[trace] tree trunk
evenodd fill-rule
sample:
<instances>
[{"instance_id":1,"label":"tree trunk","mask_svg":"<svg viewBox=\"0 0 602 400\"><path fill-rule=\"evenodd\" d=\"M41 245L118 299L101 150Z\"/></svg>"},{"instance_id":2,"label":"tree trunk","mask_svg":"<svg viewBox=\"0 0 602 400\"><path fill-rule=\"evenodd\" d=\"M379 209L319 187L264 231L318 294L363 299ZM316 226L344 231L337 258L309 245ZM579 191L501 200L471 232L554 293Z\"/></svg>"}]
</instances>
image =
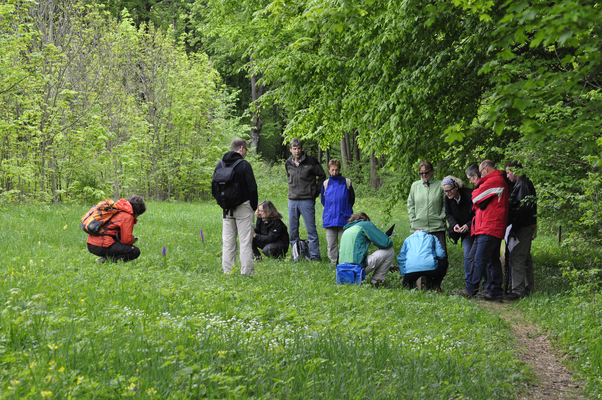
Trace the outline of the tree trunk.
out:
<instances>
[{"instance_id":1,"label":"tree trunk","mask_svg":"<svg viewBox=\"0 0 602 400\"><path fill-rule=\"evenodd\" d=\"M374 152L372 152L370 158L370 176L371 188L375 189L379 188L381 184L380 179L377 174L378 168L378 160L375 156Z\"/></svg>"},{"instance_id":2,"label":"tree trunk","mask_svg":"<svg viewBox=\"0 0 602 400\"><path fill-rule=\"evenodd\" d=\"M322 158L323 152L321 147L318 147L318 161L321 165L322 161Z\"/></svg>"},{"instance_id":3,"label":"tree trunk","mask_svg":"<svg viewBox=\"0 0 602 400\"><path fill-rule=\"evenodd\" d=\"M252 110L252 123L250 133L250 151L256 155L258 151L258 147L260 139L260 134L262 129L263 123L260 110L261 108L261 101L258 101L263 94L264 89L262 84L257 85L257 80L261 78L254 74L251 76Z\"/></svg>"},{"instance_id":4,"label":"tree trunk","mask_svg":"<svg viewBox=\"0 0 602 400\"><path fill-rule=\"evenodd\" d=\"M345 134L341 139L341 145L340 143L341 151L341 159L342 169L347 170L349 156L348 149L348 135L346 132Z\"/></svg>"},{"instance_id":5,"label":"tree trunk","mask_svg":"<svg viewBox=\"0 0 602 400\"><path fill-rule=\"evenodd\" d=\"M327 167L327 169L330 161L330 149L329 151L330 145L325 151L325 162Z\"/></svg>"},{"instance_id":6,"label":"tree trunk","mask_svg":"<svg viewBox=\"0 0 602 400\"><path fill-rule=\"evenodd\" d=\"M355 160L358 167L359 168L361 168L360 159L360 151L358 143L358 140L359 134L356 129L353 136L353 140L354 154Z\"/></svg>"}]
</instances>

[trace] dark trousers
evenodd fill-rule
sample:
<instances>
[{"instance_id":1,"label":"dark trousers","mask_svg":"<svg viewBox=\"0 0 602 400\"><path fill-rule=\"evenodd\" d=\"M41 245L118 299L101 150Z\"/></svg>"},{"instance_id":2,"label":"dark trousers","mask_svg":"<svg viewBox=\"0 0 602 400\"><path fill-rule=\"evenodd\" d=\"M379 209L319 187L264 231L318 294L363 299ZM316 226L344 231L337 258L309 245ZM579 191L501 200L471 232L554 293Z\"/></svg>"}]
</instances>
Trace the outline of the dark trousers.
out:
<instances>
[{"instance_id":1,"label":"dark trousers","mask_svg":"<svg viewBox=\"0 0 602 400\"><path fill-rule=\"evenodd\" d=\"M110 260L115 261L121 260L125 262L133 260L139 257L141 253L139 248L135 246L131 245L127 245L119 242L115 242L114 244L109 247L101 247L89 244L88 242L87 247L89 252L100 257L105 257Z\"/></svg>"},{"instance_id":2,"label":"dark trousers","mask_svg":"<svg viewBox=\"0 0 602 400\"><path fill-rule=\"evenodd\" d=\"M427 289L431 289L434 287L439 287L447 271L442 271L440 266L435 270L431 271L415 272L404 275L402 283L403 286L411 289L415 287L415 283L417 279L423 276L427 277L428 281L427 286L426 284ZM438 261L441 262L441 260Z\"/></svg>"},{"instance_id":3,"label":"dark trousers","mask_svg":"<svg viewBox=\"0 0 602 400\"><path fill-rule=\"evenodd\" d=\"M438 267L434 276L430 280L433 286L440 287L443 279L447 273L449 264L448 260L448 256L446 242L446 235L445 231L440 231L436 232L428 232L433 236L437 237L445 253L445 257L438 260Z\"/></svg>"},{"instance_id":4,"label":"dark trousers","mask_svg":"<svg viewBox=\"0 0 602 400\"><path fill-rule=\"evenodd\" d=\"M261 256L259 249L261 249L266 257L273 258L277 258L284 257L288 250L288 243L286 246L276 243L271 243L267 244L262 247L258 246L257 242L254 237L252 245L253 251L254 256Z\"/></svg>"}]
</instances>

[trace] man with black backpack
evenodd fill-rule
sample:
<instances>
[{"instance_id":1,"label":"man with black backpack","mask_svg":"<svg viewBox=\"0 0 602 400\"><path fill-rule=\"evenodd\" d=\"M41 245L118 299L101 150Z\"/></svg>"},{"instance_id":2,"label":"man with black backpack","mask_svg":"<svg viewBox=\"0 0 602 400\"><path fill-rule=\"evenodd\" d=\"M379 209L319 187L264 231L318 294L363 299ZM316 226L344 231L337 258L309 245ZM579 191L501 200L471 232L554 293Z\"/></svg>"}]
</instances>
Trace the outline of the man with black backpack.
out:
<instances>
[{"instance_id":1,"label":"man with black backpack","mask_svg":"<svg viewBox=\"0 0 602 400\"><path fill-rule=\"evenodd\" d=\"M250 276L254 274L252 242L254 230L253 228L254 214L258 204L258 195L256 182L251 165L245 160L248 150L247 141L241 138L233 139L230 145L231 151L227 152L216 166L212 181L212 193L217 202L223 208L223 227L222 238L223 242L222 257L222 267L225 274L230 273L235 262L237 245L236 241L238 234L240 245L241 274Z\"/></svg>"}]
</instances>

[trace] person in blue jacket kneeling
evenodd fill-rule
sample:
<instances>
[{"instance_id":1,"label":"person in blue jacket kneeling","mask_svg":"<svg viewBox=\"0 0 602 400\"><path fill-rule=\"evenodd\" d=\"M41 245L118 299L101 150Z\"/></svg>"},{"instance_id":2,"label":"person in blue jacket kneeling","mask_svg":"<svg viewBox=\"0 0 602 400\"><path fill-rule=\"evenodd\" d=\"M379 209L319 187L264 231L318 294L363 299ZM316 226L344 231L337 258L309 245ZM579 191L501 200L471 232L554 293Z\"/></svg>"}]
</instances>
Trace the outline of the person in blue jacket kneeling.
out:
<instances>
[{"instance_id":1,"label":"person in blue jacket kneeling","mask_svg":"<svg viewBox=\"0 0 602 400\"><path fill-rule=\"evenodd\" d=\"M406 238L404 242L400 253L398 257L398 263L400 271L403 277L403 285L410 288L416 288L420 289L431 288L441 291L440 287L443 277L444 272L438 269L438 260L445 258L445 252L438 239L424 231L420 230L416 230L413 234Z\"/></svg>"}]
</instances>

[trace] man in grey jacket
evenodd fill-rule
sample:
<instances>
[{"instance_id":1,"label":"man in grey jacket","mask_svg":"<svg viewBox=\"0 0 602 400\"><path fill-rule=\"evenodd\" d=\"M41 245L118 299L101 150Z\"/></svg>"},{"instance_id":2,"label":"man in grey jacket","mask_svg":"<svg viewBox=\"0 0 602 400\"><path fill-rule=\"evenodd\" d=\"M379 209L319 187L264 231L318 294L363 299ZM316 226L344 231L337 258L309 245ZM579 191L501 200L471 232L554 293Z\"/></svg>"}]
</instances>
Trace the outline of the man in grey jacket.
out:
<instances>
[{"instance_id":1,"label":"man in grey jacket","mask_svg":"<svg viewBox=\"0 0 602 400\"><path fill-rule=\"evenodd\" d=\"M324 171L318 160L306 154L302 149L302 142L298 139L292 139L290 145L291 157L285 161L285 165L289 187L288 194L289 201L288 205L290 240L292 247L299 239L299 217L302 216L306 227L310 253L310 257L312 261L321 261L319 249L319 240L315 222L315 200L320 194L322 185L326 178Z\"/></svg>"}]
</instances>

